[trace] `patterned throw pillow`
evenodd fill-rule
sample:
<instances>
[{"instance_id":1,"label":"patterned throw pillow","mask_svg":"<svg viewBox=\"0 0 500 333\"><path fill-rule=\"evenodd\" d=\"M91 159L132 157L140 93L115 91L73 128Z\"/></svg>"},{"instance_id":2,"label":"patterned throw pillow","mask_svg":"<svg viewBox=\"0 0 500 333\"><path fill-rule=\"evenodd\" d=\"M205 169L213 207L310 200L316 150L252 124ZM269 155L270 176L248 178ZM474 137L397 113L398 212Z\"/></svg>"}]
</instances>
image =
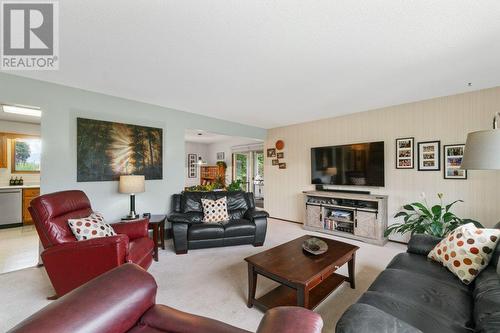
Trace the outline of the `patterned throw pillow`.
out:
<instances>
[{"instance_id":1,"label":"patterned throw pillow","mask_svg":"<svg viewBox=\"0 0 500 333\"><path fill-rule=\"evenodd\" d=\"M428 255L429 259L439 262L453 273L465 284L470 284L477 276L488 264L495 249L500 236L500 230L496 229L477 229L472 222L457 228L440 241Z\"/></svg>"},{"instance_id":2,"label":"patterned throw pillow","mask_svg":"<svg viewBox=\"0 0 500 333\"><path fill-rule=\"evenodd\" d=\"M227 209L227 200L226 196L216 200L205 199L201 199L202 203L204 216L203 221L208 223L212 223L225 222L229 220L229 215Z\"/></svg>"},{"instance_id":3,"label":"patterned throw pillow","mask_svg":"<svg viewBox=\"0 0 500 333\"><path fill-rule=\"evenodd\" d=\"M68 224L73 233L78 241L90 239L95 238L113 236L117 234L112 227L104 221L102 214L95 212L89 216L85 218L75 219L69 219Z\"/></svg>"}]
</instances>

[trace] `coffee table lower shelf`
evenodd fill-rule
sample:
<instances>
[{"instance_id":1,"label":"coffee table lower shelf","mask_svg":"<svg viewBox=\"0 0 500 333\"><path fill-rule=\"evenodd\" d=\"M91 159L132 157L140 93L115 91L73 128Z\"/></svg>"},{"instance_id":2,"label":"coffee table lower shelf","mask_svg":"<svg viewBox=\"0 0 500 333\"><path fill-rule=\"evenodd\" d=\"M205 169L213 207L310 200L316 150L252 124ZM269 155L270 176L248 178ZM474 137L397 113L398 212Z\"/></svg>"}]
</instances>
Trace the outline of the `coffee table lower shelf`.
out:
<instances>
[{"instance_id":1,"label":"coffee table lower shelf","mask_svg":"<svg viewBox=\"0 0 500 333\"><path fill-rule=\"evenodd\" d=\"M297 306L297 290L285 285L281 285L257 299L253 300L253 305L265 310L280 306ZM348 277L339 274L333 273L319 284L309 291L309 303L307 308L311 310L315 308L316 306L336 289L345 281L349 281Z\"/></svg>"}]
</instances>

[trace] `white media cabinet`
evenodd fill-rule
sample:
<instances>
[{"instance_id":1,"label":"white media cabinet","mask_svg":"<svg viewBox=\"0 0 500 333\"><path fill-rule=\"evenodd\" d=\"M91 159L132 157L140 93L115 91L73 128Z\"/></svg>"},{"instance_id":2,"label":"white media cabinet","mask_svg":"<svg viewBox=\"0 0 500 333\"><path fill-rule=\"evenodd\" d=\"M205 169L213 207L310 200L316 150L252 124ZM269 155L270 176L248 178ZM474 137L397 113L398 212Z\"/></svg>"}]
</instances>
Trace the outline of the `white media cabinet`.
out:
<instances>
[{"instance_id":1,"label":"white media cabinet","mask_svg":"<svg viewBox=\"0 0 500 333\"><path fill-rule=\"evenodd\" d=\"M306 213L304 225L304 229L358 240L379 245L383 245L387 242L387 238L383 236L387 226L388 217L387 212L387 196L329 191L304 191L305 197Z\"/></svg>"}]
</instances>

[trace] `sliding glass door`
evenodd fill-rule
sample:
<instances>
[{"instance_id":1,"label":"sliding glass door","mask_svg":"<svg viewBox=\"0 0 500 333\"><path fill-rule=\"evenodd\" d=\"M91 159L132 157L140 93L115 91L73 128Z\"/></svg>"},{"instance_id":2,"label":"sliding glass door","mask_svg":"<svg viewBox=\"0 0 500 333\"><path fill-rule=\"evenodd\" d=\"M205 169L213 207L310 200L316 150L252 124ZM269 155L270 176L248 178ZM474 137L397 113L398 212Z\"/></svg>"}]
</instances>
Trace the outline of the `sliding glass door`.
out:
<instances>
[{"instance_id":1,"label":"sliding glass door","mask_svg":"<svg viewBox=\"0 0 500 333\"><path fill-rule=\"evenodd\" d=\"M246 152L237 152L233 153L233 179L242 181L243 190L249 192L253 192L256 198L263 198L264 174L263 172L264 168L264 158L263 151L248 151Z\"/></svg>"},{"instance_id":2,"label":"sliding glass door","mask_svg":"<svg viewBox=\"0 0 500 333\"><path fill-rule=\"evenodd\" d=\"M243 153L233 153L233 179L242 181L242 189L247 192L249 191L249 180L250 178L249 173L251 164L249 164L250 160L250 152L245 152Z\"/></svg>"}]
</instances>

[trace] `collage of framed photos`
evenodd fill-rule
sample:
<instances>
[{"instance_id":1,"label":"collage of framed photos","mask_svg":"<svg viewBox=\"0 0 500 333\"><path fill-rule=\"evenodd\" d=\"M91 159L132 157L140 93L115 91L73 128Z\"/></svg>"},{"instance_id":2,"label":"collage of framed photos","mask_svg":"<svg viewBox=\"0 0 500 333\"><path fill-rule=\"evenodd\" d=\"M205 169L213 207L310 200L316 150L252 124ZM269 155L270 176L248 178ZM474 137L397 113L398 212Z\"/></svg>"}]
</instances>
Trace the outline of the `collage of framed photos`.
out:
<instances>
[{"instance_id":1,"label":"collage of framed photos","mask_svg":"<svg viewBox=\"0 0 500 333\"><path fill-rule=\"evenodd\" d=\"M460 169L464 152L465 144L443 145L443 173L444 179L467 179L467 170ZM418 142L417 147L417 155L418 171L441 171L441 142L438 140L432 141ZM414 159L415 147L415 141L412 136L407 138L400 138L396 139L396 169L414 169L415 157Z\"/></svg>"},{"instance_id":2,"label":"collage of framed photos","mask_svg":"<svg viewBox=\"0 0 500 333\"><path fill-rule=\"evenodd\" d=\"M279 169L286 169L286 164L287 163L283 162L284 156L284 152L279 150L284 150L284 141L282 140L278 140L275 144L275 148L271 148L267 149L267 157L272 159L272 165L274 166L278 166Z\"/></svg>"}]
</instances>

